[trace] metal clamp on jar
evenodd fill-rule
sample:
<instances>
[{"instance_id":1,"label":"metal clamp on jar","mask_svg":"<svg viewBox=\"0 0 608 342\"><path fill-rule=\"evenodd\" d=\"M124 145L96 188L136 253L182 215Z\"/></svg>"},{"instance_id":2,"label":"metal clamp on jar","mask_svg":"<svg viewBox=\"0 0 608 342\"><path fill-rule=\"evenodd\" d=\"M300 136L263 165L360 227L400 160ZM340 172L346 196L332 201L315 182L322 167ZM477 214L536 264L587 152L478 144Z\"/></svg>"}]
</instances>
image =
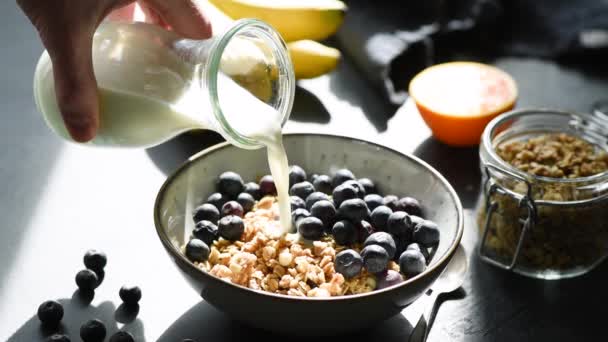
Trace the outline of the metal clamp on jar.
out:
<instances>
[{"instance_id":1,"label":"metal clamp on jar","mask_svg":"<svg viewBox=\"0 0 608 342\"><path fill-rule=\"evenodd\" d=\"M608 124L600 117L541 109L512 111L495 118L485 129L480 147L480 158L483 180L483 191L478 210L478 222L480 234L479 255L483 260L499 267L532 277L547 279L557 279L578 276L591 270L608 256L608 133Z\"/></svg>"}]
</instances>

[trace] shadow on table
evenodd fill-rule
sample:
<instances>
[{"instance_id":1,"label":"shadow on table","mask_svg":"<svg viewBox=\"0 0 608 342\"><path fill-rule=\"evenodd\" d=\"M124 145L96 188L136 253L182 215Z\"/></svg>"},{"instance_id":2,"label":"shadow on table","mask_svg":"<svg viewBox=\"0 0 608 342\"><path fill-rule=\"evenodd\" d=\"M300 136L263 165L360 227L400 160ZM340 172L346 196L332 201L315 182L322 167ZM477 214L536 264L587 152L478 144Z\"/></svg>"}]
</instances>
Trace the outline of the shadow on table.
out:
<instances>
[{"instance_id":1,"label":"shadow on table","mask_svg":"<svg viewBox=\"0 0 608 342\"><path fill-rule=\"evenodd\" d=\"M162 144L146 149L146 153L153 162L164 174L169 175L174 171L190 157L195 154L207 148L224 141L221 135L213 131L205 130L193 130L180 135ZM290 120L301 122L326 123L330 121L330 114L318 98L313 94L307 90L301 87L297 87L295 100Z\"/></svg>"},{"instance_id":2,"label":"shadow on table","mask_svg":"<svg viewBox=\"0 0 608 342\"><path fill-rule=\"evenodd\" d=\"M46 341L47 337L55 333L67 334L72 341L80 341L80 336L79 332L82 324L91 319L98 319L104 322L107 332L107 339L118 330L123 330L132 334L136 341L145 341L143 322L133 316L129 317L125 314L124 309L116 309L112 302L105 301L96 306L91 306L90 303L93 299L94 293L90 294L84 294L77 290L74 293L71 298L59 299L58 302L61 303L64 309L64 315L61 325L56 329L48 329L43 327L35 314L18 329L6 342L25 342ZM121 327L118 326L117 321L121 321Z\"/></svg>"},{"instance_id":3,"label":"shadow on table","mask_svg":"<svg viewBox=\"0 0 608 342\"><path fill-rule=\"evenodd\" d=\"M461 200L464 208L473 208L478 198L481 182L481 174L479 164L478 147L451 147L440 142L434 138L430 137L422 143L414 150L414 154L427 162L441 173L455 189Z\"/></svg>"},{"instance_id":4,"label":"shadow on table","mask_svg":"<svg viewBox=\"0 0 608 342\"><path fill-rule=\"evenodd\" d=\"M290 120L298 122L317 123L324 124L329 122L331 117L330 114L318 97L303 87L297 86L296 89L293 107L292 111L290 115Z\"/></svg>"},{"instance_id":5,"label":"shadow on table","mask_svg":"<svg viewBox=\"0 0 608 342\"><path fill-rule=\"evenodd\" d=\"M343 62L339 64L337 72L330 73L330 88L336 97L347 102L356 107L360 107L370 122L380 134L388 129L388 120L394 115L398 108L389 104L388 101L384 100L372 86L360 76L351 64Z\"/></svg>"},{"instance_id":6,"label":"shadow on table","mask_svg":"<svg viewBox=\"0 0 608 342\"><path fill-rule=\"evenodd\" d=\"M572 279L546 281L533 279L502 270L483 262L477 255L471 259L472 290L475 294L476 303L468 304L458 321L451 323L465 335L456 340L477 341L589 341L606 340L605 325L605 318L608 314L608 292L605 288L605 276L608 271L608 264L605 263L586 275ZM602 331L603 337L597 334ZM503 333L509 331L508 335Z\"/></svg>"},{"instance_id":7,"label":"shadow on table","mask_svg":"<svg viewBox=\"0 0 608 342\"><path fill-rule=\"evenodd\" d=\"M311 338L301 339L274 334L246 326L232 320L206 302L203 301L193 307L178 319L163 333L157 342L171 342L180 341L186 338L191 338L198 342L209 341L218 341L235 342L261 340L266 342L303 341L311 341ZM359 333L319 339L335 341L364 342L376 341L391 342L406 342L413 328L403 316L398 315L378 325L373 329Z\"/></svg>"}]
</instances>

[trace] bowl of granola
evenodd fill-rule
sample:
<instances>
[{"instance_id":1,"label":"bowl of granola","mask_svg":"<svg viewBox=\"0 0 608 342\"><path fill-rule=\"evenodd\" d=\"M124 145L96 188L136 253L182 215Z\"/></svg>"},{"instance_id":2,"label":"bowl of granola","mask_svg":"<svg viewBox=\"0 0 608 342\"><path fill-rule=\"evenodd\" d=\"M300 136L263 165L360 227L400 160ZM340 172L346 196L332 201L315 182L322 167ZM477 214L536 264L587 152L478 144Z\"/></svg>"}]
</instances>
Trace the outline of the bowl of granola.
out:
<instances>
[{"instance_id":1,"label":"bowl of granola","mask_svg":"<svg viewBox=\"0 0 608 342\"><path fill-rule=\"evenodd\" d=\"M463 234L463 214L460 200L451 186L436 170L417 158L367 141L340 136L317 134L284 134L283 141L291 167L289 196L293 232L281 232L280 209L264 150L243 150L226 143L214 146L193 156L167 179L158 193L154 211L156 230L164 248L193 289L212 305L242 323L274 332L303 335L329 335L365 329L400 312L426 291L442 272L454 254Z\"/></svg>"}]
</instances>

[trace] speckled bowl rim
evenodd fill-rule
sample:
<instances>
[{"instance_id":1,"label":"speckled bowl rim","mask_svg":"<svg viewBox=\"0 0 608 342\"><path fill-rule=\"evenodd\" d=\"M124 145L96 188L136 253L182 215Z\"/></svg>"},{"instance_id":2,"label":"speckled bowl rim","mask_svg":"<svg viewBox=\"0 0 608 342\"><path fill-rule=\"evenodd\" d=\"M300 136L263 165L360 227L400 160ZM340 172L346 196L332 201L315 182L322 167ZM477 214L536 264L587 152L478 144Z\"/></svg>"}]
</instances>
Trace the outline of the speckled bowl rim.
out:
<instances>
[{"instance_id":1,"label":"speckled bowl rim","mask_svg":"<svg viewBox=\"0 0 608 342\"><path fill-rule=\"evenodd\" d=\"M401 283L386 288L365 293L324 298L290 296L282 294L276 294L260 290L256 290L240 285L227 282L209 274L194 265L172 244L161 225L161 219L160 206L166 190L173 182L178 175L186 171L196 161L214 152L227 148L238 148L227 142L217 144L193 155L171 174L167 178L161 187L157 195L154 206L154 220L156 231L164 247L176 261L186 267L189 273L199 274L213 282L221 282L221 285L234 287L235 291L245 291L253 295L260 295L282 300L295 301L340 301L361 299L396 290L416 282L434 273L440 268L445 267L454 255L461 241L464 230L464 214L462 205L458 195L449 182L436 170L427 163L415 156L366 140L340 135L321 133L284 133L283 137L315 137L340 139L358 143L368 144L388 151L421 165L444 185L453 199L457 210L457 228L456 237L444 255L433 266L428 268L422 273Z\"/></svg>"}]
</instances>

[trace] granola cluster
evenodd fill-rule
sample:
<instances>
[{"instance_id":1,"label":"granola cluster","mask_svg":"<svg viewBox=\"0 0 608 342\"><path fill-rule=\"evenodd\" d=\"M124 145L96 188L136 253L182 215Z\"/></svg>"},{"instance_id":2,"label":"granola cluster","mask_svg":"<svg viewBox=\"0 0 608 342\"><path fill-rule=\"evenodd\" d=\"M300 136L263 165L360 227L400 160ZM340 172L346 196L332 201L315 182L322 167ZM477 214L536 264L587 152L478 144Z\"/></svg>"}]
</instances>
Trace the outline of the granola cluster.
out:
<instances>
[{"instance_id":1,"label":"granola cluster","mask_svg":"<svg viewBox=\"0 0 608 342\"><path fill-rule=\"evenodd\" d=\"M223 280L257 290L296 296L325 297L362 293L374 290L377 284L374 276L364 271L354 278L346 279L334 269L335 255L345 247L338 246L330 235L321 240L308 243L298 239L296 234L283 235L278 219L278 205L275 197L267 196L258 201L253 210L244 215L245 230L241 239L233 242L221 238L213 243L208 260L204 262L195 263L198 267ZM391 261L388 268L398 271L399 267L395 262Z\"/></svg>"},{"instance_id":2,"label":"granola cluster","mask_svg":"<svg viewBox=\"0 0 608 342\"><path fill-rule=\"evenodd\" d=\"M511 141L497 146L497 153L505 161L521 170L534 175L557 178L576 178L590 176L608 170L608 154L603 151L599 151L591 144L579 138L563 133L545 134L522 141Z\"/></svg>"}]
</instances>

